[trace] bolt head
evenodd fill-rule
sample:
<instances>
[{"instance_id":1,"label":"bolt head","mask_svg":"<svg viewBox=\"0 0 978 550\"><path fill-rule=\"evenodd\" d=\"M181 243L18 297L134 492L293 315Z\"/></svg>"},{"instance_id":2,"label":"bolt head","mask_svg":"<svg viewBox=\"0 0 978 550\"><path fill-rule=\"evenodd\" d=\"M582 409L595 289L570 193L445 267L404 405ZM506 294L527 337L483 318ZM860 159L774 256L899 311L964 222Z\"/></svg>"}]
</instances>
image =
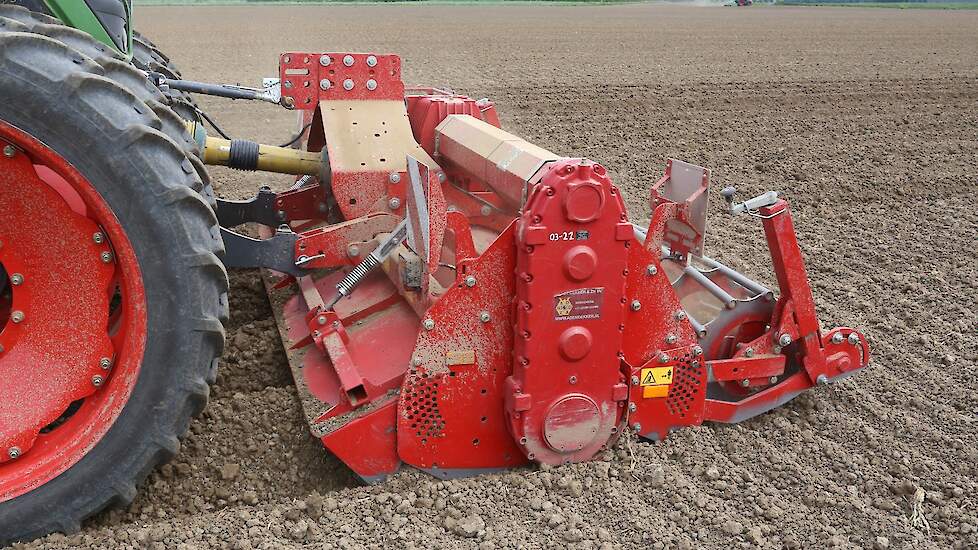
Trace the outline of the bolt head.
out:
<instances>
[{"instance_id":1,"label":"bolt head","mask_svg":"<svg viewBox=\"0 0 978 550\"><path fill-rule=\"evenodd\" d=\"M785 347L789 345L790 344L792 340L790 335L788 334L782 334L779 339L779 344L781 347Z\"/></svg>"},{"instance_id":2,"label":"bolt head","mask_svg":"<svg viewBox=\"0 0 978 550\"><path fill-rule=\"evenodd\" d=\"M640 380L638 376L633 376L632 375L631 380L632 385L638 385L640 382Z\"/></svg>"},{"instance_id":3,"label":"bolt head","mask_svg":"<svg viewBox=\"0 0 978 550\"><path fill-rule=\"evenodd\" d=\"M112 365L112 363L111 359L107 357L104 357L99 360L99 365L101 369L106 370L110 369Z\"/></svg>"},{"instance_id":4,"label":"bolt head","mask_svg":"<svg viewBox=\"0 0 978 550\"><path fill-rule=\"evenodd\" d=\"M421 359L419 358L413 358L411 362L413 366L415 366L416 367L421 365L422 363Z\"/></svg>"},{"instance_id":5,"label":"bolt head","mask_svg":"<svg viewBox=\"0 0 978 550\"><path fill-rule=\"evenodd\" d=\"M825 374L820 374L816 379L816 383L821 386L825 386L829 384L829 380Z\"/></svg>"},{"instance_id":6,"label":"bolt head","mask_svg":"<svg viewBox=\"0 0 978 550\"><path fill-rule=\"evenodd\" d=\"M93 386L98 387L102 386L105 380L104 379L101 375L96 375L92 377L91 381Z\"/></svg>"},{"instance_id":7,"label":"bolt head","mask_svg":"<svg viewBox=\"0 0 978 550\"><path fill-rule=\"evenodd\" d=\"M397 183L399 182L401 178L399 174L399 173L394 172L390 174L389 179L391 183Z\"/></svg>"},{"instance_id":8,"label":"bolt head","mask_svg":"<svg viewBox=\"0 0 978 550\"><path fill-rule=\"evenodd\" d=\"M427 330L433 330L435 327L435 322L432 318L428 318L423 321L423 327Z\"/></svg>"},{"instance_id":9,"label":"bolt head","mask_svg":"<svg viewBox=\"0 0 978 550\"><path fill-rule=\"evenodd\" d=\"M10 320L15 323L22 323L25 319L25 314L21 311L13 311L10 316Z\"/></svg>"},{"instance_id":10,"label":"bolt head","mask_svg":"<svg viewBox=\"0 0 978 550\"><path fill-rule=\"evenodd\" d=\"M674 315L675 319L681 321L685 319L686 319L687 315L684 311L680 310L681 311L677 311Z\"/></svg>"},{"instance_id":11,"label":"bolt head","mask_svg":"<svg viewBox=\"0 0 978 550\"><path fill-rule=\"evenodd\" d=\"M480 210L481 215L484 216L488 216L491 214L491 210L490 206L486 205L483 205Z\"/></svg>"},{"instance_id":12,"label":"bolt head","mask_svg":"<svg viewBox=\"0 0 978 550\"><path fill-rule=\"evenodd\" d=\"M852 345L856 345L859 344L859 338L857 334L855 333L850 333L848 337L848 343Z\"/></svg>"},{"instance_id":13,"label":"bolt head","mask_svg":"<svg viewBox=\"0 0 978 550\"><path fill-rule=\"evenodd\" d=\"M665 339L666 344L674 344L677 340L677 339L676 335L672 334L668 334Z\"/></svg>"},{"instance_id":14,"label":"bolt head","mask_svg":"<svg viewBox=\"0 0 978 550\"><path fill-rule=\"evenodd\" d=\"M111 263L113 259L113 256L111 252L107 251L103 251L100 255L100 258L103 263Z\"/></svg>"},{"instance_id":15,"label":"bolt head","mask_svg":"<svg viewBox=\"0 0 978 550\"><path fill-rule=\"evenodd\" d=\"M669 360L669 356L668 354L663 352L659 354L658 359L660 363L667 363Z\"/></svg>"},{"instance_id":16,"label":"bolt head","mask_svg":"<svg viewBox=\"0 0 978 550\"><path fill-rule=\"evenodd\" d=\"M8 450L8 455L10 459L17 459L20 455L21 457L21 451L19 447L10 447Z\"/></svg>"},{"instance_id":17,"label":"bolt head","mask_svg":"<svg viewBox=\"0 0 978 550\"><path fill-rule=\"evenodd\" d=\"M748 347L744 352L744 356L747 357L753 357L754 355L754 350L752 347Z\"/></svg>"},{"instance_id":18,"label":"bolt head","mask_svg":"<svg viewBox=\"0 0 978 550\"><path fill-rule=\"evenodd\" d=\"M466 286L471 288L475 286L477 282L476 278L474 276L470 275L466 277L464 281Z\"/></svg>"},{"instance_id":19,"label":"bolt head","mask_svg":"<svg viewBox=\"0 0 978 550\"><path fill-rule=\"evenodd\" d=\"M16 149L11 145L7 145L3 147L3 153L5 157L12 158L16 153Z\"/></svg>"},{"instance_id":20,"label":"bolt head","mask_svg":"<svg viewBox=\"0 0 978 550\"><path fill-rule=\"evenodd\" d=\"M631 412L635 412L637 409L637 405L633 402L629 402L628 406L628 410Z\"/></svg>"},{"instance_id":21,"label":"bolt head","mask_svg":"<svg viewBox=\"0 0 978 550\"><path fill-rule=\"evenodd\" d=\"M641 308L641 303L640 301L636 299L631 302L630 307L632 311L639 311Z\"/></svg>"},{"instance_id":22,"label":"bolt head","mask_svg":"<svg viewBox=\"0 0 978 550\"><path fill-rule=\"evenodd\" d=\"M23 275L16 273L11 275L10 280L11 284L15 286L18 286L24 283L24 279Z\"/></svg>"},{"instance_id":23,"label":"bolt head","mask_svg":"<svg viewBox=\"0 0 978 550\"><path fill-rule=\"evenodd\" d=\"M568 380L569 384L573 385L577 383L577 377L575 376L570 376Z\"/></svg>"},{"instance_id":24,"label":"bolt head","mask_svg":"<svg viewBox=\"0 0 978 550\"><path fill-rule=\"evenodd\" d=\"M637 433L641 433L642 429L642 427L640 423L634 423L632 426L633 430Z\"/></svg>"},{"instance_id":25,"label":"bolt head","mask_svg":"<svg viewBox=\"0 0 978 550\"><path fill-rule=\"evenodd\" d=\"M360 251L358 245L352 244L348 246L348 251L347 249L348 256L353 257L357 257L360 255Z\"/></svg>"},{"instance_id":26,"label":"bolt head","mask_svg":"<svg viewBox=\"0 0 978 550\"><path fill-rule=\"evenodd\" d=\"M366 83L366 88L371 91L375 90L377 87L377 82L373 79L368 79Z\"/></svg>"},{"instance_id":27,"label":"bolt head","mask_svg":"<svg viewBox=\"0 0 978 550\"><path fill-rule=\"evenodd\" d=\"M352 66L354 63L354 58L350 55L345 55L343 59L343 64L348 67Z\"/></svg>"},{"instance_id":28,"label":"bolt head","mask_svg":"<svg viewBox=\"0 0 978 550\"><path fill-rule=\"evenodd\" d=\"M841 344L844 339L843 335L841 333L837 332L831 337L831 342L835 344Z\"/></svg>"},{"instance_id":29,"label":"bolt head","mask_svg":"<svg viewBox=\"0 0 978 550\"><path fill-rule=\"evenodd\" d=\"M93 241L97 244L101 244L105 241L105 237L103 233L99 232L97 232L93 234Z\"/></svg>"},{"instance_id":30,"label":"bolt head","mask_svg":"<svg viewBox=\"0 0 978 550\"><path fill-rule=\"evenodd\" d=\"M481 322L486 323L490 322L491 317L488 311L482 311L479 316Z\"/></svg>"},{"instance_id":31,"label":"bolt head","mask_svg":"<svg viewBox=\"0 0 978 550\"><path fill-rule=\"evenodd\" d=\"M747 387L750 385L750 381L747 379L743 379L740 383L741 386L746 388Z\"/></svg>"},{"instance_id":32,"label":"bolt head","mask_svg":"<svg viewBox=\"0 0 978 550\"><path fill-rule=\"evenodd\" d=\"M389 200L388 205L391 210L395 210L399 208L401 206L401 202L399 198L395 197L393 197Z\"/></svg>"},{"instance_id":33,"label":"bolt head","mask_svg":"<svg viewBox=\"0 0 978 550\"><path fill-rule=\"evenodd\" d=\"M327 66L331 64L332 60L330 56L328 55L322 55L319 59L319 63L323 66Z\"/></svg>"},{"instance_id":34,"label":"bolt head","mask_svg":"<svg viewBox=\"0 0 978 550\"><path fill-rule=\"evenodd\" d=\"M694 356L700 356L703 354L703 350L701 346L695 346L692 351Z\"/></svg>"},{"instance_id":35,"label":"bolt head","mask_svg":"<svg viewBox=\"0 0 978 550\"><path fill-rule=\"evenodd\" d=\"M329 80L324 78L325 79L321 79L319 84L321 89L321 90L326 91L330 89L332 84Z\"/></svg>"},{"instance_id":36,"label":"bolt head","mask_svg":"<svg viewBox=\"0 0 978 550\"><path fill-rule=\"evenodd\" d=\"M776 376L771 376L769 379L769 383L773 384L777 383L778 379L778 377Z\"/></svg>"},{"instance_id":37,"label":"bolt head","mask_svg":"<svg viewBox=\"0 0 978 550\"><path fill-rule=\"evenodd\" d=\"M656 275L658 270L656 266L652 264L649 264L646 269L646 271L647 275L652 276Z\"/></svg>"},{"instance_id":38,"label":"bolt head","mask_svg":"<svg viewBox=\"0 0 978 550\"><path fill-rule=\"evenodd\" d=\"M354 88L355 84L353 80L351 79L345 79L343 83L343 87L346 91L350 91Z\"/></svg>"},{"instance_id":39,"label":"bolt head","mask_svg":"<svg viewBox=\"0 0 978 550\"><path fill-rule=\"evenodd\" d=\"M377 60L376 56L372 55L369 55L366 59L366 63L369 67L373 67L377 65Z\"/></svg>"},{"instance_id":40,"label":"bolt head","mask_svg":"<svg viewBox=\"0 0 978 550\"><path fill-rule=\"evenodd\" d=\"M320 325L326 325L328 321L327 317L324 315L319 315L317 319L317 323Z\"/></svg>"},{"instance_id":41,"label":"bolt head","mask_svg":"<svg viewBox=\"0 0 978 550\"><path fill-rule=\"evenodd\" d=\"M443 172L439 172L438 175L438 179L440 183L444 183L447 179L447 177L445 173Z\"/></svg>"}]
</instances>

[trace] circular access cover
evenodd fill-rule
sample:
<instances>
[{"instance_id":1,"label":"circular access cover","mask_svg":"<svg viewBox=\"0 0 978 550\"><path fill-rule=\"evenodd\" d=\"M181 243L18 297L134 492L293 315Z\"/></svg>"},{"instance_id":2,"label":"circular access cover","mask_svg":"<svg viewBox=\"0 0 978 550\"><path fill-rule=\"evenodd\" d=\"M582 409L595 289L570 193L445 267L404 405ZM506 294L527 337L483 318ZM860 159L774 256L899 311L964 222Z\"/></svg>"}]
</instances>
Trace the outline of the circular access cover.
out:
<instances>
[{"instance_id":1,"label":"circular access cover","mask_svg":"<svg viewBox=\"0 0 978 550\"><path fill-rule=\"evenodd\" d=\"M600 414L597 404L591 399L582 395L569 395L562 398L551 407L546 417L544 425L544 434L547 444L554 450L560 452L574 452L582 449L591 443L597 435L600 424Z\"/></svg>"}]
</instances>

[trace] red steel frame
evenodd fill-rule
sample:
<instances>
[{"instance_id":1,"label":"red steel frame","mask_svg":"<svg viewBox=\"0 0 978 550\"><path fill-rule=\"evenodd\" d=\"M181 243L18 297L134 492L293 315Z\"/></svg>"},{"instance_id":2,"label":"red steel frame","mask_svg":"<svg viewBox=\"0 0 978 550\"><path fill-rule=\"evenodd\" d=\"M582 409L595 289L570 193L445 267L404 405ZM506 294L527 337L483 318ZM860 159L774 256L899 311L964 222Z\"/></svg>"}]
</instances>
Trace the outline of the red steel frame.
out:
<instances>
[{"instance_id":1,"label":"red steel frame","mask_svg":"<svg viewBox=\"0 0 978 550\"><path fill-rule=\"evenodd\" d=\"M300 233L295 258L314 268L341 269L322 276L270 278L273 295L282 301L283 332L314 433L364 480L378 481L405 463L445 478L540 462L555 464L585 460L613 443L627 426L648 439L664 438L672 428L709 421L737 422L785 402L809 387L846 376L870 361L865 338L851 328L837 328L822 336L787 202L780 201L759 211L781 292L770 319L744 319L766 329L723 358L699 346L699 337L662 265L661 245L686 258L703 239L690 218L691 199L678 203L658 194L669 173L653 187L653 216L644 242L635 237L619 194L603 167L584 159L545 159L536 174L520 180L502 164L488 165L506 178L486 181L469 169L481 160L452 140L442 150L440 129L449 116L469 115L498 128L499 122L493 104L430 88L404 90L397 56L364 54L291 52L281 56L281 77L304 122L315 121L306 148L340 147L326 129L338 103L402 100L414 140L403 148L420 161L432 178L424 197L412 196L403 164L385 172L334 167L329 183L280 195L282 208L321 224ZM404 282L416 255L404 247L332 310L325 307L345 269L359 262L405 215L406 201L420 201L430 220L431 261L421 267L425 282L417 290ZM345 221L326 226L320 205L330 195L336 198ZM721 398L709 396L709 387L720 384L740 386L744 391ZM678 224L690 227L681 240L669 230ZM518 212L508 204L522 193L527 198ZM482 131L477 123L452 139Z\"/></svg>"}]
</instances>

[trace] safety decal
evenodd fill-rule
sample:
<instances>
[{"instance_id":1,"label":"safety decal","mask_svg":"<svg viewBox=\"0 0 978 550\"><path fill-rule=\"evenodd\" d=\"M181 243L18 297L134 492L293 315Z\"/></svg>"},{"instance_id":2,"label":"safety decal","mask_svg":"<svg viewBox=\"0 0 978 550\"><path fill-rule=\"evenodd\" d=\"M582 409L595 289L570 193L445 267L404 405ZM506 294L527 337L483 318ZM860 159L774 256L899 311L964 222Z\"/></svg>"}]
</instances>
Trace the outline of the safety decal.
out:
<instances>
[{"instance_id":1,"label":"safety decal","mask_svg":"<svg viewBox=\"0 0 978 550\"><path fill-rule=\"evenodd\" d=\"M673 378L673 371L674 367L670 366L663 367L643 368L640 375L640 385L643 390L643 397L648 398L667 397Z\"/></svg>"}]
</instances>

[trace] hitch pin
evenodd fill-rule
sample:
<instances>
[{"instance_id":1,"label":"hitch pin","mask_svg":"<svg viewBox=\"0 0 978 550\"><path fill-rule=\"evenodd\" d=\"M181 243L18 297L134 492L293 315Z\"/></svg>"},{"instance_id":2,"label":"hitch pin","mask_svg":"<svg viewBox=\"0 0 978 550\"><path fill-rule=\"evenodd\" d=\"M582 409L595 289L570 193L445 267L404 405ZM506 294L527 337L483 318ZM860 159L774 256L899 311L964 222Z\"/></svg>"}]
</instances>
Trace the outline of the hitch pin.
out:
<instances>
[{"instance_id":1,"label":"hitch pin","mask_svg":"<svg viewBox=\"0 0 978 550\"><path fill-rule=\"evenodd\" d=\"M721 191L721 195L727 203L729 207L729 213L733 215L744 213L754 213L760 208L773 205L778 201L778 193L773 190L740 203L735 203L733 200L737 191L735 187L730 186L725 188Z\"/></svg>"}]
</instances>

